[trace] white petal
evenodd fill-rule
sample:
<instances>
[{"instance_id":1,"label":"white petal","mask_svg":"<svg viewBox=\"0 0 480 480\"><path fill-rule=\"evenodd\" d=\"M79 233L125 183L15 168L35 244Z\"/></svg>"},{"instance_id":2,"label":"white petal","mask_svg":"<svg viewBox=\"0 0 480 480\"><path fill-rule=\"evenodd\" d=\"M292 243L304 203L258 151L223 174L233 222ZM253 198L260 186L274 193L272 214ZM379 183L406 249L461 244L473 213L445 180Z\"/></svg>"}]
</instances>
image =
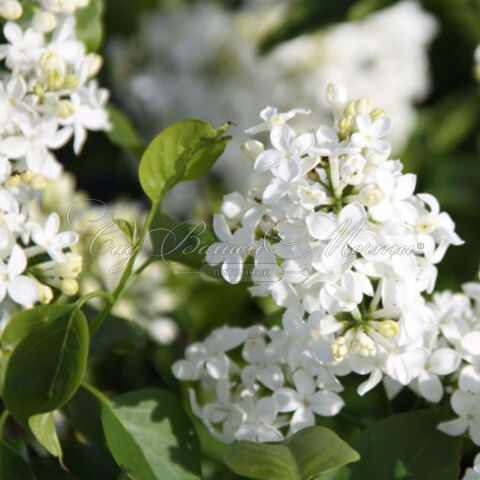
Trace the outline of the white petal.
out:
<instances>
[{"instance_id":1,"label":"white petal","mask_svg":"<svg viewBox=\"0 0 480 480\"><path fill-rule=\"evenodd\" d=\"M312 410L317 414L323 416L334 416L344 407L344 402L341 397L336 394L332 392L326 391L321 391L316 393L310 398L310 402Z\"/></svg>"},{"instance_id":2,"label":"white petal","mask_svg":"<svg viewBox=\"0 0 480 480\"><path fill-rule=\"evenodd\" d=\"M262 172L270 170L281 162L284 157L283 153L276 150L266 150L259 155L256 159L254 165L255 170Z\"/></svg>"},{"instance_id":3,"label":"white petal","mask_svg":"<svg viewBox=\"0 0 480 480\"><path fill-rule=\"evenodd\" d=\"M392 123L391 119L385 116L382 116L375 121L372 126L371 133L374 137L380 138L388 134L388 133L391 129L392 125Z\"/></svg>"},{"instance_id":4,"label":"white petal","mask_svg":"<svg viewBox=\"0 0 480 480\"><path fill-rule=\"evenodd\" d=\"M224 216L220 214L215 214L213 220L213 227L215 235L223 242L229 243L232 237L230 229L226 220Z\"/></svg>"},{"instance_id":5,"label":"white petal","mask_svg":"<svg viewBox=\"0 0 480 480\"><path fill-rule=\"evenodd\" d=\"M457 352L451 349L447 348L442 348L437 350L432 354L428 360L428 370L438 375L448 375L456 370L460 364L460 357Z\"/></svg>"},{"instance_id":6,"label":"white petal","mask_svg":"<svg viewBox=\"0 0 480 480\"><path fill-rule=\"evenodd\" d=\"M4 154L13 159L17 159L22 157L26 155L27 150L28 142L24 137L16 136L11 136L2 141L0 145L0 149Z\"/></svg>"},{"instance_id":7,"label":"white petal","mask_svg":"<svg viewBox=\"0 0 480 480\"><path fill-rule=\"evenodd\" d=\"M239 283L242 277L243 269L243 263L242 258L238 255L231 254L227 256L226 261L222 264L221 269L221 273L223 278L228 282L232 284L236 284Z\"/></svg>"},{"instance_id":8,"label":"white petal","mask_svg":"<svg viewBox=\"0 0 480 480\"><path fill-rule=\"evenodd\" d=\"M466 350L470 354L476 356L480 355L480 331L474 331L468 333L462 338L461 343L462 348Z\"/></svg>"},{"instance_id":9,"label":"white petal","mask_svg":"<svg viewBox=\"0 0 480 480\"><path fill-rule=\"evenodd\" d=\"M22 273L25 269L27 265L27 260L26 256L24 252L18 245L14 245L8 262L7 269L8 273L12 276L18 275Z\"/></svg>"},{"instance_id":10,"label":"white petal","mask_svg":"<svg viewBox=\"0 0 480 480\"><path fill-rule=\"evenodd\" d=\"M221 379L226 377L228 372L228 358L224 355L218 355L218 356L207 360L206 364L206 368L211 377L217 380Z\"/></svg>"},{"instance_id":11,"label":"white petal","mask_svg":"<svg viewBox=\"0 0 480 480\"><path fill-rule=\"evenodd\" d=\"M459 418L454 420L440 423L437 427L439 430L448 435L454 436L458 436L463 434L467 430L468 426L467 422L463 418Z\"/></svg>"},{"instance_id":12,"label":"white petal","mask_svg":"<svg viewBox=\"0 0 480 480\"><path fill-rule=\"evenodd\" d=\"M375 387L382 379L382 374L381 370L377 369L373 369L368 379L360 384L357 389L357 393L361 396L365 395L367 393Z\"/></svg>"},{"instance_id":13,"label":"white petal","mask_svg":"<svg viewBox=\"0 0 480 480\"><path fill-rule=\"evenodd\" d=\"M283 388L275 391L274 397L276 401L280 412L289 412L294 411L300 408L301 403L300 398L298 394L295 390L288 388Z\"/></svg>"},{"instance_id":14,"label":"white petal","mask_svg":"<svg viewBox=\"0 0 480 480\"><path fill-rule=\"evenodd\" d=\"M308 230L311 236L317 239L322 240L327 239L330 235L334 234L337 225L327 214L320 212L310 214L306 219L306 222Z\"/></svg>"},{"instance_id":15,"label":"white petal","mask_svg":"<svg viewBox=\"0 0 480 480\"><path fill-rule=\"evenodd\" d=\"M198 370L195 364L186 360L182 359L174 363L172 370L173 374L177 379L189 381L198 380Z\"/></svg>"},{"instance_id":16,"label":"white petal","mask_svg":"<svg viewBox=\"0 0 480 480\"><path fill-rule=\"evenodd\" d=\"M342 209L339 215L339 224L340 224L348 220L350 222L348 226L349 229L354 227L358 222L362 222L362 226L365 221L366 221L367 215L364 207L357 203L351 203Z\"/></svg>"},{"instance_id":17,"label":"white petal","mask_svg":"<svg viewBox=\"0 0 480 480\"><path fill-rule=\"evenodd\" d=\"M294 384L297 391L302 397L310 397L314 393L315 389L315 383L312 377L301 370L294 373L293 378Z\"/></svg>"},{"instance_id":18,"label":"white petal","mask_svg":"<svg viewBox=\"0 0 480 480\"><path fill-rule=\"evenodd\" d=\"M315 425L315 420L313 412L309 409L302 408L297 410L292 417L290 425L291 431L294 433L305 428Z\"/></svg>"},{"instance_id":19,"label":"white petal","mask_svg":"<svg viewBox=\"0 0 480 480\"><path fill-rule=\"evenodd\" d=\"M480 393L480 374L474 366L468 365L462 369L459 378L459 387L461 391L474 394Z\"/></svg>"},{"instance_id":20,"label":"white petal","mask_svg":"<svg viewBox=\"0 0 480 480\"><path fill-rule=\"evenodd\" d=\"M7 287L8 293L11 299L15 302L24 306L29 307L33 305L38 299L38 289L36 285L35 281L28 277L24 276L19 276L10 280Z\"/></svg>"},{"instance_id":21,"label":"white petal","mask_svg":"<svg viewBox=\"0 0 480 480\"><path fill-rule=\"evenodd\" d=\"M395 189L395 198L398 200L403 200L411 196L415 190L416 182L416 175L412 174L406 174L399 178L397 182L397 185Z\"/></svg>"},{"instance_id":22,"label":"white petal","mask_svg":"<svg viewBox=\"0 0 480 480\"><path fill-rule=\"evenodd\" d=\"M451 405L453 409L458 415L462 417L466 417L470 416L475 409L476 405L475 398L470 395L462 391L456 390L453 394L451 398Z\"/></svg>"},{"instance_id":23,"label":"white petal","mask_svg":"<svg viewBox=\"0 0 480 480\"><path fill-rule=\"evenodd\" d=\"M436 375L431 374L427 372L425 372L418 378L419 390L423 397L432 402L437 403L440 401L443 395L443 386L439 379Z\"/></svg>"},{"instance_id":24,"label":"white petal","mask_svg":"<svg viewBox=\"0 0 480 480\"><path fill-rule=\"evenodd\" d=\"M54 212L50 214L45 222L44 229L45 233L47 237L51 238L56 235L59 229L60 224L60 220L58 214Z\"/></svg>"},{"instance_id":25,"label":"white petal","mask_svg":"<svg viewBox=\"0 0 480 480\"><path fill-rule=\"evenodd\" d=\"M294 133L292 129L286 125L277 125L272 129L270 137L271 142L275 149L281 151L285 152L289 150L290 146L294 136Z\"/></svg>"}]
</instances>

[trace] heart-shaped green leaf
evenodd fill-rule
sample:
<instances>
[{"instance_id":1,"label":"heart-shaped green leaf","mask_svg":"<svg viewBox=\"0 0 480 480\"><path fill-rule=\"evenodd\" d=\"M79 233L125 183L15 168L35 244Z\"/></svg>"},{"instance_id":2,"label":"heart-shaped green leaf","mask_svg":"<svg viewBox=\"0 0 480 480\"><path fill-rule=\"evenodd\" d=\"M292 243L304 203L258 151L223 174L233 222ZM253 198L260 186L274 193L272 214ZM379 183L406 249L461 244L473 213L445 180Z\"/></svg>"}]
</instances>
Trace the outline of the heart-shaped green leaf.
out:
<instances>
[{"instance_id":1,"label":"heart-shaped green leaf","mask_svg":"<svg viewBox=\"0 0 480 480\"><path fill-rule=\"evenodd\" d=\"M31 416L52 411L62 406L72 397L78 388L83 377L87 361L89 345L89 331L87 322L83 313L73 306L42 306L21 312L11 319L1 338L1 347L3 355L1 366L1 380L3 399L8 409L17 420L25 424Z\"/></svg>"},{"instance_id":2,"label":"heart-shaped green leaf","mask_svg":"<svg viewBox=\"0 0 480 480\"><path fill-rule=\"evenodd\" d=\"M304 429L281 443L275 444L265 444L242 441L238 442L231 447L225 459L226 463L235 473L251 479L266 480L311 480L326 472L358 460L360 456L332 431L324 427L317 426Z\"/></svg>"},{"instance_id":3,"label":"heart-shaped green leaf","mask_svg":"<svg viewBox=\"0 0 480 480\"><path fill-rule=\"evenodd\" d=\"M143 190L153 203L159 203L166 192L180 182L199 178L207 173L215 162L223 153L229 138L224 135L230 125L226 124L215 130L206 122L194 119L190 119L175 123L160 132L147 148L142 157L139 169L139 177Z\"/></svg>"},{"instance_id":4,"label":"heart-shaped green leaf","mask_svg":"<svg viewBox=\"0 0 480 480\"><path fill-rule=\"evenodd\" d=\"M102 421L108 446L117 463L126 471L132 480L197 480L201 479L199 445L191 424L178 399L170 393L162 390L142 390L119 396L111 401L103 400Z\"/></svg>"}]
</instances>

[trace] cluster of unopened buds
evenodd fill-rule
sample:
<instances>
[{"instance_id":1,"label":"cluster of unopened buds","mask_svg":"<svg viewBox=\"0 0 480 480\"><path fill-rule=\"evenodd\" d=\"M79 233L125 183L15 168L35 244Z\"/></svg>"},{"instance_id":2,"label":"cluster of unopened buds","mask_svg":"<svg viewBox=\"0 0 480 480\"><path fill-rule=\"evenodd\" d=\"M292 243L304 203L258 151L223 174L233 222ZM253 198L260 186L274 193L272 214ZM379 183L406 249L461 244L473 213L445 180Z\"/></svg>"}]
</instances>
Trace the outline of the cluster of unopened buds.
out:
<instances>
[{"instance_id":1,"label":"cluster of unopened buds","mask_svg":"<svg viewBox=\"0 0 480 480\"><path fill-rule=\"evenodd\" d=\"M0 15L8 20L2 31L7 43L0 45L0 59L3 63L4 73L0 82L0 238L0 297L2 314L6 320L17 304L27 308L37 302L49 303L57 293L74 296L78 290L77 278L82 268L82 257L70 252L70 248L77 240L77 235L72 231L60 232L60 217L53 211L43 222L34 221L29 214L30 205L41 202L42 192L50 181L59 178L62 169L53 152L67 144L73 136L75 153L79 154L86 139L87 130L102 130L110 128L106 106L108 91L99 88L94 78L103 62L99 55L87 53L86 47L76 36L75 9L88 6L88 0L41 0L28 3L29 13L25 13L21 3L14 0L1 0Z\"/></svg>"},{"instance_id":2,"label":"cluster of unopened buds","mask_svg":"<svg viewBox=\"0 0 480 480\"><path fill-rule=\"evenodd\" d=\"M433 293L438 267L449 245L463 244L448 213L442 212L436 199L431 194L415 194L416 175L402 173L402 162L390 158L391 148L386 138L392 121L368 99L348 100L344 87L330 83L326 93L334 115L334 128L324 125L300 133L292 128L296 115L309 113L301 108L282 113L269 106L261 112L261 123L246 131L250 134L269 134L269 146L255 139L247 141L243 150L252 161L259 182L244 196L237 192L225 196L220 213L214 216L214 231L220 242L208 249L207 262L218 267L226 280L234 284L242 281L245 260L254 257L248 268L268 268L270 275L247 275L254 283L250 290L254 296L271 296L277 305L285 308L281 326L269 330L257 325L248 329L225 328L214 332L205 342L188 346L185 359L174 364L174 373L179 379L198 381L201 390L190 389L192 408L216 436L228 442L243 438L259 441L278 440L314 422L314 415L336 415L343 406L341 377L353 373L369 377L357 389L362 396L384 380L392 396L406 385L428 401L436 403L443 399L444 385L459 376L459 391L452 396L452 406L461 418L454 424L441 425L444 431L474 429L472 418L480 419L478 404L480 381L475 355L480 355L480 314L474 307L462 311L471 302L466 295L438 296L430 303L423 295ZM472 385L475 377L477 390L465 391L465 384ZM467 396L476 413L466 411ZM468 294L474 297L475 288L467 284Z\"/></svg>"}]
</instances>

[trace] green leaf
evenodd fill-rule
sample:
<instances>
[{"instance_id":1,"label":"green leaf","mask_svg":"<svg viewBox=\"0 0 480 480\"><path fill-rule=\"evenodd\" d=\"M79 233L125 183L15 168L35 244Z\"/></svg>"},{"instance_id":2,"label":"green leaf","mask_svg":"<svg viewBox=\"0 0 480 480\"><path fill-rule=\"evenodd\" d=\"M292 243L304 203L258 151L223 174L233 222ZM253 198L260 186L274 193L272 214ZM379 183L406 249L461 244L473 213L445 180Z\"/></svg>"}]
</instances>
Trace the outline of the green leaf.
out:
<instances>
[{"instance_id":1,"label":"green leaf","mask_svg":"<svg viewBox=\"0 0 480 480\"><path fill-rule=\"evenodd\" d=\"M329 429L317 426L304 429L281 443L275 444L264 444L241 441L232 446L225 459L226 464L237 474L249 478L261 480L311 480L326 472L333 470L359 459L358 454Z\"/></svg>"},{"instance_id":2,"label":"green leaf","mask_svg":"<svg viewBox=\"0 0 480 480\"><path fill-rule=\"evenodd\" d=\"M110 103L107 107L109 113L110 121L112 125L112 129L107 132L107 136L112 143L120 147L129 153L135 156L140 156L144 149L145 145L141 137L140 137L133 124L120 110L111 104Z\"/></svg>"},{"instance_id":3,"label":"green leaf","mask_svg":"<svg viewBox=\"0 0 480 480\"><path fill-rule=\"evenodd\" d=\"M162 390L141 390L122 395L110 401L103 400L102 419L105 434L110 451L117 462L128 474L132 480L197 480L201 479L200 466L200 451L192 426L186 414L181 408L179 399L170 393Z\"/></svg>"},{"instance_id":4,"label":"green leaf","mask_svg":"<svg viewBox=\"0 0 480 480\"><path fill-rule=\"evenodd\" d=\"M98 51L101 45L103 38L103 25L102 21L103 9L103 0L90 0L87 6L84 8L76 10L75 14L76 18L76 26L78 39L86 44L88 51Z\"/></svg>"},{"instance_id":5,"label":"green leaf","mask_svg":"<svg viewBox=\"0 0 480 480\"><path fill-rule=\"evenodd\" d=\"M353 439L352 444L359 452L362 458L360 462L352 466L352 478L356 480L369 480L373 479L392 480L404 479L438 480L457 480L460 475L460 458L461 438L448 436L442 433L437 428L437 424L443 419L434 408L418 411L399 414L387 418L369 427Z\"/></svg>"},{"instance_id":6,"label":"green leaf","mask_svg":"<svg viewBox=\"0 0 480 480\"><path fill-rule=\"evenodd\" d=\"M34 480L33 475L26 461L2 441L0 441L0 478L8 480Z\"/></svg>"},{"instance_id":7,"label":"green leaf","mask_svg":"<svg viewBox=\"0 0 480 480\"><path fill-rule=\"evenodd\" d=\"M84 314L73 306L42 306L21 312L12 318L1 337L1 346L3 354L1 372L3 399L7 408L18 421L25 424L30 416L40 413L50 412L62 406L72 397L78 388L83 377L87 361L89 345L89 334L88 325Z\"/></svg>"},{"instance_id":8,"label":"green leaf","mask_svg":"<svg viewBox=\"0 0 480 480\"><path fill-rule=\"evenodd\" d=\"M224 152L229 137L223 136L230 125L226 124L214 130L209 124L200 120L190 119L175 123L158 134L148 147L142 157L139 169L139 177L143 190L153 203L159 203L166 192L180 182L199 178L207 173L215 162Z\"/></svg>"},{"instance_id":9,"label":"green leaf","mask_svg":"<svg viewBox=\"0 0 480 480\"><path fill-rule=\"evenodd\" d=\"M63 410L73 428L87 438L89 442L97 446L103 446L106 444L101 420L101 413L102 405L99 399L87 389L82 386L78 390L74 397L64 406Z\"/></svg>"},{"instance_id":10,"label":"green leaf","mask_svg":"<svg viewBox=\"0 0 480 480\"><path fill-rule=\"evenodd\" d=\"M104 447L100 448L96 446L81 444L76 444L65 449L65 464L72 477L79 480L90 480L103 479L107 480L119 478L121 472L111 455Z\"/></svg>"},{"instance_id":11,"label":"green leaf","mask_svg":"<svg viewBox=\"0 0 480 480\"><path fill-rule=\"evenodd\" d=\"M45 414L39 414L32 416L28 419L28 424L35 437L44 448L52 455L59 458L62 458L62 450L56 431L53 412L50 412Z\"/></svg>"}]
</instances>

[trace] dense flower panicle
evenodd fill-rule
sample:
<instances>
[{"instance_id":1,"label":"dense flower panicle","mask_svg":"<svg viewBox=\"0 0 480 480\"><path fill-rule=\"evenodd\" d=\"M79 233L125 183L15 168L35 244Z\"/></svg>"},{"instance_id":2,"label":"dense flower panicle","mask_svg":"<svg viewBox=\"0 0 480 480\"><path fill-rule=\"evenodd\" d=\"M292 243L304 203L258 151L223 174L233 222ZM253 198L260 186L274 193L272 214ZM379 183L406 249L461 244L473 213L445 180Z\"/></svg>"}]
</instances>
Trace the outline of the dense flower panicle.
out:
<instances>
[{"instance_id":1,"label":"dense flower panicle","mask_svg":"<svg viewBox=\"0 0 480 480\"><path fill-rule=\"evenodd\" d=\"M434 290L438 264L449 246L462 243L448 214L441 212L437 200L430 194L415 194L416 175L402 173L402 162L390 158L391 146L385 138L392 127L390 119L368 99L349 100L344 86L329 84L326 94L334 115L334 128L323 124L314 130L298 130L293 127L297 116L309 114L307 110L298 109L283 113L269 106L260 113L261 121L247 132L269 138L267 145L254 138L246 142L243 150L252 159L257 183L245 197L236 192L226 196L212 224L219 241L209 250L206 259L210 265L219 265L224 278L232 284L243 279L243 262L254 257L251 294L272 297L276 304L286 308L280 328L265 332L261 327L254 327L248 332L262 332L256 342L264 345L258 351L279 353L252 363L266 366L273 377L247 376L243 371L251 371L251 355L242 355L247 367L227 356L229 342L208 340L187 349L187 360L175 364L174 371L179 379L200 380L203 387L216 392L215 399L236 408L225 417L212 422L210 400L194 409L208 425L219 423L229 431L225 438L242 438L234 428L262 424L266 421L253 407L267 398L278 414L268 418L268 423L275 433L289 433L312 423L315 415L335 414L343 405L337 394L342 388L338 376L354 373L369 376L358 388L359 395L367 393L384 378L389 380L391 393L407 385L431 402L440 402L444 392L441 378L456 372L462 357L455 345L444 338L435 306L427 302L423 294ZM236 348L240 342L250 345L245 333L238 332ZM211 339L228 335L229 330L214 332ZM333 408L319 408L320 398ZM259 441L265 438L263 432L250 437ZM286 412L289 429L282 429ZM276 385L274 378L283 380ZM242 404L247 397L249 406Z\"/></svg>"},{"instance_id":2,"label":"dense flower panicle","mask_svg":"<svg viewBox=\"0 0 480 480\"><path fill-rule=\"evenodd\" d=\"M303 339L290 332L278 328L268 329L261 326L254 326L248 329L225 327L215 331L202 343L195 343L187 348L185 359L177 362L172 369L177 378L187 381L198 381L202 387L202 392L198 399L194 389L189 391L192 408L216 437L228 443L241 439L262 442L280 441L286 435L315 424L315 415L332 416L338 413L343 406L343 401L337 393L343 389L335 377L336 367L324 366L308 353L303 354ZM233 352L238 350L240 362L233 360Z\"/></svg>"},{"instance_id":3,"label":"dense flower panicle","mask_svg":"<svg viewBox=\"0 0 480 480\"><path fill-rule=\"evenodd\" d=\"M85 45L76 38L75 10L88 5L88 0L42 0L35 3L35 14L28 20L23 20L22 3L6 0L0 4L0 15L9 20L2 30L7 43L0 45L0 57L5 69L0 82L0 191L2 216L0 222L1 237L0 268L3 272L0 288L1 309L5 320L14 309L13 304L29 307L37 302L48 303L55 297L53 289L67 295L77 294L78 288L76 279L81 269L81 258L69 251L77 240L76 232L60 231L60 218L54 211L40 222L34 220L30 213L32 206L41 202L42 192L49 182L60 177L62 169L53 152L64 146L73 136L75 153L79 154L86 139L87 130L104 130L109 128L108 114L105 107L109 92L98 87L94 78L101 66L101 57L95 54L88 54Z\"/></svg>"}]
</instances>

